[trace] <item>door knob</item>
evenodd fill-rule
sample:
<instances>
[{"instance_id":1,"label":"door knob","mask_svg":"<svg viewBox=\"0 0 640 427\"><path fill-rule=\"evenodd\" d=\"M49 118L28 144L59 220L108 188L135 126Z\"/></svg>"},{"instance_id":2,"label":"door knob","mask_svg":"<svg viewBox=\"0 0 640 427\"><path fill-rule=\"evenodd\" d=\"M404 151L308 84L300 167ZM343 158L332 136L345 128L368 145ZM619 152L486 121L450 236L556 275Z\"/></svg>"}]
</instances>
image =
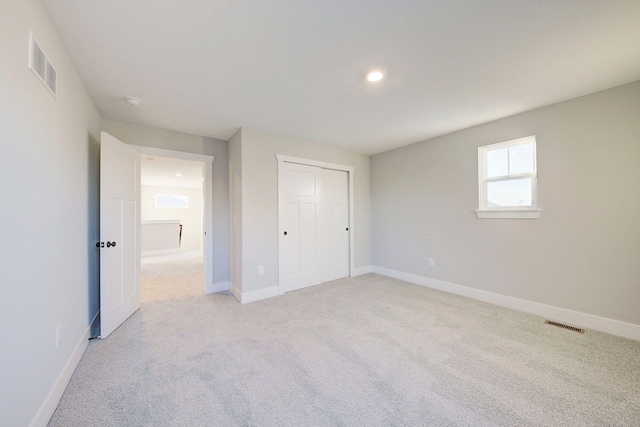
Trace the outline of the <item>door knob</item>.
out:
<instances>
[{"instance_id":1,"label":"door knob","mask_svg":"<svg viewBox=\"0 0 640 427\"><path fill-rule=\"evenodd\" d=\"M286 236L287 235L287 231L284 231L284 235Z\"/></svg>"},{"instance_id":2,"label":"door knob","mask_svg":"<svg viewBox=\"0 0 640 427\"><path fill-rule=\"evenodd\" d=\"M346 231L349 231L349 228L347 226Z\"/></svg>"},{"instance_id":3,"label":"door knob","mask_svg":"<svg viewBox=\"0 0 640 427\"><path fill-rule=\"evenodd\" d=\"M107 242L107 248L111 247L115 247L116 246L116 242Z\"/></svg>"}]
</instances>

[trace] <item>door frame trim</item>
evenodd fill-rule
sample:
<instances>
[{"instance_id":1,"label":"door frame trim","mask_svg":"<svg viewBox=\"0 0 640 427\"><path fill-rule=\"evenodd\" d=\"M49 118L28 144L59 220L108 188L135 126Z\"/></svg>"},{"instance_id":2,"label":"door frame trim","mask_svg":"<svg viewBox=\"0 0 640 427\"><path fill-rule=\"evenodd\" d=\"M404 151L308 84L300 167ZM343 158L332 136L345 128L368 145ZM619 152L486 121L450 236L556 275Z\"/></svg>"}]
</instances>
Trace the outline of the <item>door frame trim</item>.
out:
<instances>
[{"instance_id":1,"label":"door frame trim","mask_svg":"<svg viewBox=\"0 0 640 427\"><path fill-rule=\"evenodd\" d=\"M284 287L282 281L281 273L283 271L283 259L280 242L280 224L283 199L281 196L284 190L284 163L292 163L318 167L322 168L347 172L348 176L349 221L349 277L353 276L355 262L354 249L354 237L355 233L353 185L354 167L350 166L325 162L279 154L275 154L278 164L278 250L279 262L278 282L279 294L284 294Z\"/></svg>"},{"instance_id":2,"label":"door frame trim","mask_svg":"<svg viewBox=\"0 0 640 427\"><path fill-rule=\"evenodd\" d=\"M203 162L205 166L204 180L203 185L204 202L203 219L203 249L204 271L204 293L210 293L219 292L215 288L213 280L213 178L213 163L216 156L181 151L162 149L153 147L136 145L130 145L142 155L148 155L178 159Z\"/></svg>"}]
</instances>

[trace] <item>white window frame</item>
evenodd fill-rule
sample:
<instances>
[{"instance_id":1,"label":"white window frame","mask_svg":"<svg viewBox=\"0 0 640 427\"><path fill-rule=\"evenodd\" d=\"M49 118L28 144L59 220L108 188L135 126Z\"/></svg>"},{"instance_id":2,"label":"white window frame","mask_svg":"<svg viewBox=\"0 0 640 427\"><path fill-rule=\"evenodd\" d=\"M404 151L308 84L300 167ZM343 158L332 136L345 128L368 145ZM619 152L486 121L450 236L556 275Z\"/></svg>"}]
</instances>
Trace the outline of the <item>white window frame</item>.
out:
<instances>
[{"instance_id":1,"label":"white window frame","mask_svg":"<svg viewBox=\"0 0 640 427\"><path fill-rule=\"evenodd\" d=\"M478 178L479 200L479 208L476 212L478 218L521 219L535 219L539 218L541 211L538 206L537 187L537 158L536 135L525 137L493 144L482 146L478 148ZM529 173L510 175L493 178L487 178L487 152L500 148L511 147L529 143L533 143L533 172ZM526 178L530 176L532 185L531 191L532 197L531 202L531 206L517 207L519 206L505 207L490 207L487 203L487 184L491 182L496 182L507 181L515 179Z\"/></svg>"},{"instance_id":2,"label":"white window frame","mask_svg":"<svg viewBox=\"0 0 640 427\"><path fill-rule=\"evenodd\" d=\"M177 194L155 193L155 202L154 204L155 208L166 209L188 209L190 206L189 195ZM186 206L169 206L162 204L158 203L160 197L169 197L178 198L185 197Z\"/></svg>"}]
</instances>

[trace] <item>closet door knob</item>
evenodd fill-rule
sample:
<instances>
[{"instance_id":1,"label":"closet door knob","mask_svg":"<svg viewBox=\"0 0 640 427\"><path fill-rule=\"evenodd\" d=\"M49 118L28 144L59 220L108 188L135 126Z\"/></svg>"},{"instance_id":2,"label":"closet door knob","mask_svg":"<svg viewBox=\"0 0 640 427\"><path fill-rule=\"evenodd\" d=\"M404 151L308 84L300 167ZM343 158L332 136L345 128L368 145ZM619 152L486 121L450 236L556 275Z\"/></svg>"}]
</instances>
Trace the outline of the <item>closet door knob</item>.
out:
<instances>
[{"instance_id":1,"label":"closet door knob","mask_svg":"<svg viewBox=\"0 0 640 427\"><path fill-rule=\"evenodd\" d=\"M284 235L286 236L287 235L287 231L284 231Z\"/></svg>"}]
</instances>

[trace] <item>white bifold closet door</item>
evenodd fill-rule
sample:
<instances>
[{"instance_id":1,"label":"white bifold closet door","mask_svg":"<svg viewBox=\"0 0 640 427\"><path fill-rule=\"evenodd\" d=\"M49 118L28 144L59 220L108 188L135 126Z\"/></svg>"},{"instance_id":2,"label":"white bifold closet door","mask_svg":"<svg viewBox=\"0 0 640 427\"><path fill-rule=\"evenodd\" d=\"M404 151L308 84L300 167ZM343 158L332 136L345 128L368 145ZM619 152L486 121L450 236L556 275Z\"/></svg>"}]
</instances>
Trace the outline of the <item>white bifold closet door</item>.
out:
<instances>
[{"instance_id":1,"label":"white bifold closet door","mask_svg":"<svg viewBox=\"0 0 640 427\"><path fill-rule=\"evenodd\" d=\"M348 172L331 170L313 166L291 163L285 163L285 171L281 188L280 229L281 261L281 284L286 292L310 286L349 275L349 215Z\"/></svg>"},{"instance_id":2,"label":"white bifold closet door","mask_svg":"<svg viewBox=\"0 0 640 427\"><path fill-rule=\"evenodd\" d=\"M348 173L344 171L322 169L320 179L320 193L318 233L320 262L322 282L325 282L349 276L349 214Z\"/></svg>"}]
</instances>

